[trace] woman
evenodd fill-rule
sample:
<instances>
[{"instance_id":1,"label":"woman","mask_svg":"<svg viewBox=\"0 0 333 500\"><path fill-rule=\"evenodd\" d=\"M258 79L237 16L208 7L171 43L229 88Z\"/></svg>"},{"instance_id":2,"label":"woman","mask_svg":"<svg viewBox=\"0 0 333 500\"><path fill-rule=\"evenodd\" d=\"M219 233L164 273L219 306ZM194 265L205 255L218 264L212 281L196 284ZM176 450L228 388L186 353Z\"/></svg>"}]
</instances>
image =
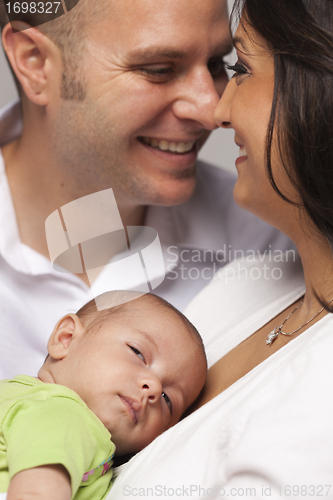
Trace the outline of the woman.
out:
<instances>
[{"instance_id":1,"label":"woman","mask_svg":"<svg viewBox=\"0 0 333 500\"><path fill-rule=\"evenodd\" d=\"M333 498L333 400L332 396L333 380L333 318L330 311L333 294L333 6L332 0L237 0L234 13L240 13L241 17L234 40L238 55L237 63L231 68L235 72L216 111L216 120L221 127L234 128L241 155L236 162L239 177L234 190L235 199L243 207L285 232L297 245L303 269L295 262L275 262L272 256L253 262L233 262L190 304L187 313L205 337L210 368L206 386L199 403L200 408L159 438L129 462L121 473L109 495L108 500L121 498L188 497L195 498L236 496L256 498L293 496L300 498L318 496Z\"/></svg>"}]
</instances>

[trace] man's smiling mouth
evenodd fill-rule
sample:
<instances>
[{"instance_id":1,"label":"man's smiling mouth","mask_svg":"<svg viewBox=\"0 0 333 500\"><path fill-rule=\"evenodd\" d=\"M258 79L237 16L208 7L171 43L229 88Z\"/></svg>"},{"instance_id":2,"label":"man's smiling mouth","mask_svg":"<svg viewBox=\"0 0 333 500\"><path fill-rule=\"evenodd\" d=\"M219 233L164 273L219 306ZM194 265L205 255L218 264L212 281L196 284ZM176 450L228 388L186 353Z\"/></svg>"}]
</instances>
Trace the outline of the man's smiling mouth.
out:
<instances>
[{"instance_id":1,"label":"man's smiling mouth","mask_svg":"<svg viewBox=\"0 0 333 500\"><path fill-rule=\"evenodd\" d=\"M139 141L161 151L165 152L169 152L175 154L185 154L192 151L195 146L197 141L187 142L179 142L163 140L159 140L155 138L142 137L138 137Z\"/></svg>"}]
</instances>

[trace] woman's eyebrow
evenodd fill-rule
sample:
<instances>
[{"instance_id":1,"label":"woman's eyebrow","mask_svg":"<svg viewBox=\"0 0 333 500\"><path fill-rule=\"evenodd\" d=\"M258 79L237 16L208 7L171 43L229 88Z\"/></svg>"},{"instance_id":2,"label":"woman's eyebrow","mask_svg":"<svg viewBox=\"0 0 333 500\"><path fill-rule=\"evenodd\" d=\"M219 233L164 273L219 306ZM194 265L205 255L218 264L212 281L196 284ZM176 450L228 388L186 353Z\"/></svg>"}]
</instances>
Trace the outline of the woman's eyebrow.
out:
<instances>
[{"instance_id":1,"label":"woman's eyebrow","mask_svg":"<svg viewBox=\"0 0 333 500\"><path fill-rule=\"evenodd\" d=\"M234 37L232 40L232 42L234 46L236 49L238 48L237 45L240 45L242 48L243 49L239 51L247 53L249 52L247 48L246 43L242 37Z\"/></svg>"}]
</instances>

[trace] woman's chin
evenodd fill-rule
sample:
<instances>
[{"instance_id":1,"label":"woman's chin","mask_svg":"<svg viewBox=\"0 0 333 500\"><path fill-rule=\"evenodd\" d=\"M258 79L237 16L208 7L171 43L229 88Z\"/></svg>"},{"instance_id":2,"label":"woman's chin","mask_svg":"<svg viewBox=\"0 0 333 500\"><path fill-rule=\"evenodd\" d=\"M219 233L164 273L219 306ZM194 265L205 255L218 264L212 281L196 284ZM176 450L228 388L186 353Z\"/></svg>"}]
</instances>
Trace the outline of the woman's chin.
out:
<instances>
[{"instance_id":1,"label":"woman's chin","mask_svg":"<svg viewBox=\"0 0 333 500\"><path fill-rule=\"evenodd\" d=\"M245 187L241 185L240 181L238 180L235 185L234 187L233 196L235 201L239 207L250 212L252 212L254 203L253 204L254 198L252 194L251 196L251 191Z\"/></svg>"},{"instance_id":2,"label":"woman's chin","mask_svg":"<svg viewBox=\"0 0 333 500\"><path fill-rule=\"evenodd\" d=\"M248 189L248 186L242 186L237 182L234 188L233 195L235 201L238 206L243 209L249 212L268 223L275 225L272 219L270 211L270 204L264 201L263 197L258 194L258 190L252 189Z\"/></svg>"}]
</instances>

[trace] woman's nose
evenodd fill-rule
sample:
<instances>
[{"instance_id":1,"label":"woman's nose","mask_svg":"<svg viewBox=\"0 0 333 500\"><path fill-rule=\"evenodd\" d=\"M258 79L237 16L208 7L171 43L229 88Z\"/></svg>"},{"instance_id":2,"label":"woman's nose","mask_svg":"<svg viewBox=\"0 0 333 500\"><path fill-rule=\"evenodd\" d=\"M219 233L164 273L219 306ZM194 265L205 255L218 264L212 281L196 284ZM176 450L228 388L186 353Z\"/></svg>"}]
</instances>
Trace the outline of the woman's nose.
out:
<instances>
[{"instance_id":1,"label":"woman's nose","mask_svg":"<svg viewBox=\"0 0 333 500\"><path fill-rule=\"evenodd\" d=\"M214 117L216 123L219 127L224 128L232 128L231 122L230 111L231 105L234 95L236 88L236 84L234 79L231 79L228 83L224 92L215 110Z\"/></svg>"}]
</instances>

